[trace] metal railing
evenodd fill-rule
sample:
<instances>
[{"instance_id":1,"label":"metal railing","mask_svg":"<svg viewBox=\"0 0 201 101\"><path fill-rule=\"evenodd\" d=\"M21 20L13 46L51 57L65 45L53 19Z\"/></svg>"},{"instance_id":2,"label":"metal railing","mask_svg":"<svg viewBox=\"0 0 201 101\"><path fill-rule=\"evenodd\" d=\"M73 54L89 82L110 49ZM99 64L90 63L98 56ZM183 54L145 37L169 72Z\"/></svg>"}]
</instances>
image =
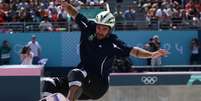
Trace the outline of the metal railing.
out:
<instances>
[{"instance_id":1,"label":"metal railing","mask_svg":"<svg viewBox=\"0 0 201 101\"><path fill-rule=\"evenodd\" d=\"M194 30L201 29L201 23L195 24L194 25L192 21L178 21L178 23L172 23L174 24L167 23L163 23L159 21L153 21L150 23L146 21L142 20L144 21L126 21L118 22L116 23L115 30ZM47 30L41 30L39 27L40 22L8 22L6 23L0 24L0 32L32 32L49 31ZM66 31L78 31L79 29L77 25L72 21L70 22L52 22L53 30L51 30L55 32Z\"/></svg>"},{"instance_id":2,"label":"metal railing","mask_svg":"<svg viewBox=\"0 0 201 101\"><path fill-rule=\"evenodd\" d=\"M155 19L157 20L153 20L149 22L145 20L141 20L129 21L120 21L116 23L115 29L118 30L196 30L201 29L201 21L197 22L195 22L191 20L182 20L184 19L176 20L172 20L169 22L165 22Z\"/></svg>"}]
</instances>

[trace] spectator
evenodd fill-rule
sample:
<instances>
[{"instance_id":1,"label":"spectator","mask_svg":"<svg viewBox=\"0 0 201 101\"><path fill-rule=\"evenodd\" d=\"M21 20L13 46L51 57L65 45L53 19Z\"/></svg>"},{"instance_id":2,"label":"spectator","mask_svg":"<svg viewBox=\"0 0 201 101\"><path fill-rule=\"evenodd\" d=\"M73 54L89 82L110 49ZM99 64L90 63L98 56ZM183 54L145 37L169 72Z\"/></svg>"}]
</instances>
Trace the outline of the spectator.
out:
<instances>
[{"instance_id":1,"label":"spectator","mask_svg":"<svg viewBox=\"0 0 201 101\"><path fill-rule=\"evenodd\" d=\"M149 12L147 11L151 8L152 4L148 2L146 3L143 4L143 6L140 2L138 5L138 8L139 6L142 10L143 8L145 12ZM142 6L142 7L141 8L141 6Z\"/></svg>"},{"instance_id":2,"label":"spectator","mask_svg":"<svg viewBox=\"0 0 201 101\"><path fill-rule=\"evenodd\" d=\"M146 20L150 26L153 22L153 20L157 19L156 18L155 15L156 9L155 5L152 5L148 10L146 16ZM155 23L155 22L154 21L154 23Z\"/></svg>"},{"instance_id":3,"label":"spectator","mask_svg":"<svg viewBox=\"0 0 201 101\"><path fill-rule=\"evenodd\" d=\"M30 14L31 13L27 13L31 10L27 9L26 9L22 7L19 13L19 18L21 19L18 19L22 22L30 22L34 20L32 18Z\"/></svg>"},{"instance_id":4,"label":"spectator","mask_svg":"<svg viewBox=\"0 0 201 101\"><path fill-rule=\"evenodd\" d=\"M104 2L103 1L103 0L86 0L86 3L89 5L99 5Z\"/></svg>"},{"instance_id":5,"label":"spectator","mask_svg":"<svg viewBox=\"0 0 201 101\"><path fill-rule=\"evenodd\" d=\"M155 15L158 19L161 19L163 16L163 11L161 6L159 5L158 5Z\"/></svg>"},{"instance_id":6,"label":"spectator","mask_svg":"<svg viewBox=\"0 0 201 101\"><path fill-rule=\"evenodd\" d=\"M147 42L144 46L144 49L152 52L154 51L153 46L154 46L153 39L154 38L150 38L148 44ZM148 58L147 61L147 65L151 65L151 58Z\"/></svg>"},{"instance_id":7,"label":"spectator","mask_svg":"<svg viewBox=\"0 0 201 101\"><path fill-rule=\"evenodd\" d=\"M30 47L30 48L33 53L33 60L32 64L38 64L39 59L40 61L41 52L41 48L39 43L36 39L36 36L34 35L32 35L32 40L28 42L27 46Z\"/></svg>"},{"instance_id":8,"label":"spectator","mask_svg":"<svg viewBox=\"0 0 201 101\"><path fill-rule=\"evenodd\" d=\"M193 3L192 0L189 0L189 1L185 6L186 15L189 19L191 15L190 16L190 12L191 12L193 7Z\"/></svg>"},{"instance_id":9,"label":"spectator","mask_svg":"<svg viewBox=\"0 0 201 101\"><path fill-rule=\"evenodd\" d=\"M33 56L33 52L31 52L31 48L27 46L24 46L22 49L20 54L21 62L22 65L32 65Z\"/></svg>"},{"instance_id":10,"label":"spectator","mask_svg":"<svg viewBox=\"0 0 201 101\"><path fill-rule=\"evenodd\" d=\"M31 11L32 13L33 22L40 22L42 17L40 15L40 10L35 10L39 8L35 8Z\"/></svg>"},{"instance_id":11,"label":"spectator","mask_svg":"<svg viewBox=\"0 0 201 101\"><path fill-rule=\"evenodd\" d=\"M48 9L41 9L40 11L40 15L43 19L44 21L44 18L48 18L49 17L49 13Z\"/></svg>"},{"instance_id":12,"label":"spectator","mask_svg":"<svg viewBox=\"0 0 201 101\"><path fill-rule=\"evenodd\" d=\"M43 21L40 22L39 27L40 31L53 31L53 27L52 23L48 21L48 17L45 17Z\"/></svg>"},{"instance_id":13,"label":"spectator","mask_svg":"<svg viewBox=\"0 0 201 101\"><path fill-rule=\"evenodd\" d=\"M116 20L116 29L122 29L123 27L124 19L122 9L120 5L118 5L115 12L114 11L114 15Z\"/></svg>"},{"instance_id":14,"label":"spectator","mask_svg":"<svg viewBox=\"0 0 201 101\"><path fill-rule=\"evenodd\" d=\"M153 50L154 51L158 51L160 48L160 43L159 36L155 35L153 37L153 45L151 46ZM151 60L151 64L152 66L156 66L161 65L161 58L159 57L157 58L152 58Z\"/></svg>"},{"instance_id":15,"label":"spectator","mask_svg":"<svg viewBox=\"0 0 201 101\"><path fill-rule=\"evenodd\" d=\"M58 19L58 15L56 11L55 10L51 10L51 16L50 14L51 18L50 16L51 22L57 22L59 18Z\"/></svg>"},{"instance_id":16,"label":"spectator","mask_svg":"<svg viewBox=\"0 0 201 101\"><path fill-rule=\"evenodd\" d=\"M196 28L196 27L199 28L200 28L201 24L201 19L200 21L198 17L193 17L192 21L192 25Z\"/></svg>"},{"instance_id":17,"label":"spectator","mask_svg":"<svg viewBox=\"0 0 201 101\"><path fill-rule=\"evenodd\" d=\"M194 16L195 17L198 17L200 12L201 12L201 7L200 3L196 1L190 0L185 6L186 15L189 20L192 20Z\"/></svg>"},{"instance_id":18,"label":"spectator","mask_svg":"<svg viewBox=\"0 0 201 101\"><path fill-rule=\"evenodd\" d=\"M11 54L11 48L8 41L6 40L5 39L2 43L2 47L1 45L0 50L1 61L0 61L2 65L9 64L10 64L10 60L11 56L10 58Z\"/></svg>"},{"instance_id":19,"label":"spectator","mask_svg":"<svg viewBox=\"0 0 201 101\"><path fill-rule=\"evenodd\" d=\"M122 7L123 6L119 5L116 7L116 11L114 13L116 19L117 17L116 21L118 22L118 21L123 19L123 16Z\"/></svg>"},{"instance_id":20,"label":"spectator","mask_svg":"<svg viewBox=\"0 0 201 101\"><path fill-rule=\"evenodd\" d=\"M0 4L0 24L4 23L5 21L6 23L6 16L5 11L3 7L4 7L3 4Z\"/></svg>"},{"instance_id":21,"label":"spectator","mask_svg":"<svg viewBox=\"0 0 201 101\"><path fill-rule=\"evenodd\" d=\"M190 63L190 65L194 65L199 64L200 50L200 43L198 39L197 38L193 38L191 42L191 47L190 45L191 50Z\"/></svg>"},{"instance_id":22,"label":"spectator","mask_svg":"<svg viewBox=\"0 0 201 101\"><path fill-rule=\"evenodd\" d=\"M132 8L131 4L130 7L129 5L127 10L125 10L124 15L125 20L130 21L131 21L131 22L135 20L135 13L136 11Z\"/></svg>"},{"instance_id":23,"label":"spectator","mask_svg":"<svg viewBox=\"0 0 201 101\"><path fill-rule=\"evenodd\" d=\"M165 15L165 17L163 21L169 24L169 26L173 27L172 26L172 21L173 15L178 11L176 9L171 6L167 7L166 6L163 10L163 11Z\"/></svg>"},{"instance_id":24,"label":"spectator","mask_svg":"<svg viewBox=\"0 0 201 101\"><path fill-rule=\"evenodd\" d=\"M131 5L129 5L127 11L126 9L123 15L126 22L126 29L129 29L127 30L132 29L134 28L134 26L135 14L135 10L133 9Z\"/></svg>"},{"instance_id":25,"label":"spectator","mask_svg":"<svg viewBox=\"0 0 201 101\"><path fill-rule=\"evenodd\" d=\"M66 11L62 8L60 12L58 14L58 22L66 22L67 20L67 15L68 15Z\"/></svg>"},{"instance_id":26,"label":"spectator","mask_svg":"<svg viewBox=\"0 0 201 101\"><path fill-rule=\"evenodd\" d=\"M163 21L164 12L163 11L160 5L159 6L158 4L157 9L155 13L155 17L157 18L158 22L158 27L160 30L160 26Z\"/></svg>"}]
</instances>

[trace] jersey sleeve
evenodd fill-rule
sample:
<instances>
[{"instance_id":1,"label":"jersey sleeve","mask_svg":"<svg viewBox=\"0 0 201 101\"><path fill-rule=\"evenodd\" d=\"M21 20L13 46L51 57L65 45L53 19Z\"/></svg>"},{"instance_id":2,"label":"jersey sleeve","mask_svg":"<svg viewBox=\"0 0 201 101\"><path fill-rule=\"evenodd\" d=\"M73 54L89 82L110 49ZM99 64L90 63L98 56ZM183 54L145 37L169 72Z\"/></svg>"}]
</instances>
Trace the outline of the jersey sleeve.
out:
<instances>
[{"instance_id":1,"label":"jersey sleeve","mask_svg":"<svg viewBox=\"0 0 201 101\"><path fill-rule=\"evenodd\" d=\"M113 46L115 55L121 57L128 57L130 53L130 51L131 51L133 47L129 46L124 42L121 40L115 35L113 37Z\"/></svg>"},{"instance_id":2,"label":"jersey sleeve","mask_svg":"<svg viewBox=\"0 0 201 101\"><path fill-rule=\"evenodd\" d=\"M92 26L93 28L95 23L96 22L88 20L85 16L80 13L79 12L75 19L76 25L77 23L81 31L83 31L90 28L90 30Z\"/></svg>"}]
</instances>

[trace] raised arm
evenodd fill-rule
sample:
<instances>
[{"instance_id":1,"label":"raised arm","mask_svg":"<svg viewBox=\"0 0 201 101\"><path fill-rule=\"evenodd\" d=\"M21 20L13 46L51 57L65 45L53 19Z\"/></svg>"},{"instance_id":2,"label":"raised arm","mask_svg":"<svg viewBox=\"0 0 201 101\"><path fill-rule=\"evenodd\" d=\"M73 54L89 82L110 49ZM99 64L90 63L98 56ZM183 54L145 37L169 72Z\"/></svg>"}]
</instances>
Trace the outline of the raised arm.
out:
<instances>
[{"instance_id":1,"label":"raised arm","mask_svg":"<svg viewBox=\"0 0 201 101\"><path fill-rule=\"evenodd\" d=\"M167 55L168 53L166 50L162 49L159 50L154 52L150 52L138 47L134 47L130 52L130 55L140 58L155 58Z\"/></svg>"},{"instance_id":2,"label":"raised arm","mask_svg":"<svg viewBox=\"0 0 201 101\"><path fill-rule=\"evenodd\" d=\"M169 52L164 49L161 49L157 51L153 52L148 51L138 47L133 47L129 46L125 43L119 39L118 38L116 35L111 35L111 38L113 41L115 51L114 52L115 54L121 56L126 57L130 55L138 58L155 58L167 55L168 53Z\"/></svg>"},{"instance_id":3,"label":"raised arm","mask_svg":"<svg viewBox=\"0 0 201 101\"><path fill-rule=\"evenodd\" d=\"M62 7L63 7L65 11L67 11L70 16L74 19L75 19L79 12L78 12L76 8L69 3L65 1L63 2L62 3Z\"/></svg>"},{"instance_id":4,"label":"raised arm","mask_svg":"<svg viewBox=\"0 0 201 101\"><path fill-rule=\"evenodd\" d=\"M63 7L65 11L67 11L68 14L73 18L75 22L79 27L81 31L84 31L89 28L94 30L95 28L95 23L92 21L90 21L86 18L88 17L86 17L79 12L78 12L76 8L71 5L70 3L66 2L62 2L62 7Z\"/></svg>"}]
</instances>

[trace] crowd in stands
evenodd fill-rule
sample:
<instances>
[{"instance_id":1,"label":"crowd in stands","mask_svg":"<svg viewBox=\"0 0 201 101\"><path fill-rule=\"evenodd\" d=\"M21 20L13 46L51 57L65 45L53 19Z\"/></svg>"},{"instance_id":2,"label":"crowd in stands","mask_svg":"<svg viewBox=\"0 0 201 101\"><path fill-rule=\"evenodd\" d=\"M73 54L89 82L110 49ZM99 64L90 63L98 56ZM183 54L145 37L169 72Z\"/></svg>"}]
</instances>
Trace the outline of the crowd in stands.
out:
<instances>
[{"instance_id":1,"label":"crowd in stands","mask_svg":"<svg viewBox=\"0 0 201 101\"><path fill-rule=\"evenodd\" d=\"M181 25L183 24L192 25L195 27L201 27L201 2L200 0L70 0L72 4L76 6L79 10L82 7L102 6L107 6L106 1L111 7L104 7L108 10L112 9L111 10L116 17L117 25L130 25L126 27L134 29L135 25L140 25L135 23L140 21L148 23L149 28L152 28L154 24L164 26L171 28L177 28L179 24ZM29 22L39 23L40 30L45 31L43 30L54 31L53 27L55 26L54 22L58 23L59 22L64 22L68 23L70 19L66 11L64 11L60 4L61 4L61 0L0 0L0 24L2 24L10 22L15 23L24 22L28 23ZM62 25L66 25L63 23L59 24ZM46 21L48 23L43 23ZM115 1L116 4L113 4ZM126 2L126 4L123 3ZM45 24L45 29L44 27Z\"/></svg>"},{"instance_id":2,"label":"crowd in stands","mask_svg":"<svg viewBox=\"0 0 201 101\"><path fill-rule=\"evenodd\" d=\"M124 7L121 4L117 5L116 11L114 11L115 17L116 15L117 22L121 22L130 21L131 19L129 18L132 18L132 21L136 21L136 17L134 17L140 14L138 13L144 13L144 15L137 17L146 18L144 19L150 26L156 23L161 25L165 25L171 28L177 28L177 25L180 24L187 24L192 25L195 27L200 27L201 25L201 1L199 0L133 0L133 2L131 3L129 3L128 10ZM129 12L129 17L128 15Z\"/></svg>"},{"instance_id":3,"label":"crowd in stands","mask_svg":"<svg viewBox=\"0 0 201 101\"><path fill-rule=\"evenodd\" d=\"M61 0L1 0L0 7L0 23L7 22L38 22L42 21L44 17L48 17L51 22L67 21L67 12L64 11L60 4L61 4ZM90 0L85 0L87 1L82 0L82 1L75 0L73 0L74 1L71 3L75 4L75 5L87 3L85 4L95 5L99 5L97 4L104 1L97 2L100 0L92 0L95 2L93 2ZM84 2L85 3L81 2L84 1Z\"/></svg>"},{"instance_id":4,"label":"crowd in stands","mask_svg":"<svg viewBox=\"0 0 201 101\"><path fill-rule=\"evenodd\" d=\"M62 0L1 0L0 3L0 22L1 26L2 24L10 22L15 23L23 22L30 23L28 22L40 23L40 26L39 26L41 30L45 30L52 31L52 27L53 27L52 23L57 22L67 22L69 19L69 17L66 11L62 8L61 3ZM98 5L99 2L100 4L104 1L97 2L100 0L93 0L93 3L92 0L85 0L87 1L81 0L83 1L75 0L71 0L74 5L77 5L77 7L80 7L80 5L89 5L87 4L94 5ZM47 28L46 29L46 24L49 27ZM44 27L45 24L45 29ZM47 22L49 23L46 23Z\"/></svg>"}]
</instances>

